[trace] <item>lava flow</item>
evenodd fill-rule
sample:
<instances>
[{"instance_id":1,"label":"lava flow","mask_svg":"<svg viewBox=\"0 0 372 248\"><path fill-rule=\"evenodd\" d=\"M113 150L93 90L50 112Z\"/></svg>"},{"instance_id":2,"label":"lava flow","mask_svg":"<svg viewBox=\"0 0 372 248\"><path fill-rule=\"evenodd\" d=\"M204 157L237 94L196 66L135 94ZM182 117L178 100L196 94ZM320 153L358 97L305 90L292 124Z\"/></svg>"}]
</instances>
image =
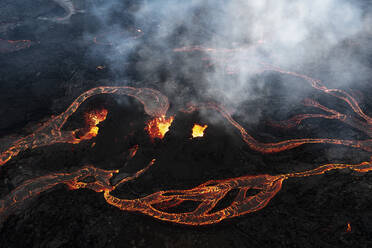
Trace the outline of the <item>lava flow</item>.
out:
<instances>
[{"instance_id":1,"label":"lava flow","mask_svg":"<svg viewBox=\"0 0 372 248\"><path fill-rule=\"evenodd\" d=\"M307 99L304 101L304 105L320 109L332 115L322 114L304 114L295 116L288 120L278 124L285 127L292 127L297 125L301 122L306 119L315 118L320 118L333 119L341 121L350 126L359 130L363 132L367 135L372 138L372 118L364 113L355 97L343 90L337 89L330 89L323 85L321 81L299 73L284 70L278 67L273 66L265 64L263 64L266 71L272 71L293 76L304 80L308 82L313 88L331 96L335 97L349 105L357 118L353 116L345 114L340 113L334 110L328 108L322 105L316 101L311 99ZM366 140L365 143L370 143L371 140ZM363 149L363 144L361 148Z\"/></svg>"},{"instance_id":2,"label":"lava flow","mask_svg":"<svg viewBox=\"0 0 372 248\"><path fill-rule=\"evenodd\" d=\"M70 190L85 189L89 189L96 192L111 191L122 184L133 180L137 178L145 172L156 162L153 158L147 166L130 176L117 181L114 185L109 181L115 174L119 173L119 170L105 170L89 165L82 168L76 171L68 173L54 173L36 178L27 180L10 192L11 193L0 200L0 223L2 223L6 218L10 214L28 200L29 200L37 196L41 193L59 184L66 184ZM138 146L136 146L137 150Z\"/></svg>"},{"instance_id":3,"label":"lava flow","mask_svg":"<svg viewBox=\"0 0 372 248\"><path fill-rule=\"evenodd\" d=\"M161 117L158 117L148 121L146 126L145 129L148 133L151 138L151 139L160 138L158 139L163 139L166 133L168 132L171 125L174 119L173 115L168 118L164 116Z\"/></svg>"},{"instance_id":4,"label":"lava flow","mask_svg":"<svg viewBox=\"0 0 372 248\"><path fill-rule=\"evenodd\" d=\"M116 170L104 170L91 166L87 166L77 171L70 173L56 173L25 181L22 185L18 186L0 201L0 209L1 223L16 208L22 205L24 201L30 199L51 188L59 184L66 184L71 190L75 190L83 188L90 189L96 192L104 192L104 197L107 203L125 211L136 211L161 220L180 224L193 225L204 225L217 223L227 219L258 211L266 206L275 195L280 191L283 181L291 178L321 175L330 170L350 168L348 169L363 173L372 171L372 161L368 161L358 164L329 164L323 165L311 170L300 172L276 175L277 176L265 175L251 175L235 178L208 181L194 188L186 190L169 190L156 192L147 196L131 200L127 199L121 199L110 194L118 186L124 183L134 180L144 173L155 163L154 158L146 167L133 174L133 176L126 177L113 185L109 180L120 171ZM196 202L199 205L194 209L180 213L173 213L172 208L179 206L188 201ZM221 209L216 209L217 204L224 199L227 194L233 190L238 190L234 200L227 206ZM254 195L248 195L247 193L251 189L259 191ZM89 177L93 177L95 181L85 182L83 180Z\"/></svg>"},{"instance_id":5,"label":"lava flow","mask_svg":"<svg viewBox=\"0 0 372 248\"><path fill-rule=\"evenodd\" d=\"M38 147L51 145L57 143L70 143L75 144L80 143L81 139L77 139L75 135L77 131L63 131L61 129L69 118L79 107L84 101L93 96L101 94L112 94L125 95L133 97L140 101L144 105L144 109L147 114L155 118L165 116L169 106L168 98L163 95L158 91L147 88L137 88L125 86L103 86L91 89L85 92L75 99L75 101L68 107L66 111L57 116L53 117L34 132L9 144L0 154L0 166L6 163L13 157L17 155L22 151L29 149L33 149Z\"/></svg>"},{"instance_id":6,"label":"lava flow","mask_svg":"<svg viewBox=\"0 0 372 248\"><path fill-rule=\"evenodd\" d=\"M202 137L204 136L204 132L205 130L208 126L206 125L202 126L198 124L194 124L193 128L192 129L192 136L193 138Z\"/></svg>"},{"instance_id":7,"label":"lava flow","mask_svg":"<svg viewBox=\"0 0 372 248\"><path fill-rule=\"evenodd\" d=\"M38 17L39 20L43 20L55 22L60 23L69 23L71 17L76 14L79 13L84 13L84 10L77 10L71 0L54 0L54 2L58 4L62 8L66 11L66 15L62 17L50 17L52 18L46 17Z\"/></svg>"},{"instance_id":8,"label":"lava flow","mask_svg":"<svg viewBox=\"0 0 372 248\"><path fill-rule=\"evenodd\" d=\"M32 45L32 41L28 40L6 40L0 39L0 53L9 53L21 50L28 48Z\"/></svg>"},{"instance_id":9,"label":"lava flow","mask_svg":"<svg viewBox=\"0 0 372 248\"><path fill-rule=\"evenodd\" d=\"M108 171L89 166L72 173L65 173L53 174L29 180L16 188L0 201L0 216L7 216L13 208L23 204L22 202L37 195L42 192L51 188L58 184L67 184L71 190L86 188L98 192L104 192L104 197L107 203L122 210L139 212L160 220L189 225L204 225L217 223L224 220L260 210L265 207L280 190L284 181L289 179L321 175L330 170L348 169L359 173L366 173L372 171L372 159L358 164L348 164L334 163L322 165L310 170L276 175L249 175L236 178L209 181L191 189L159 191L149 195L135 199L121 199L110 193L119 185L135 179L141 175L154 164L155 160L151 161L148 166L129 177L114 179L117 183L113 184L111 178L120 171L116 170ZM122 94L132 96L142 102L146 113L154 118L147 123L146 129L152 138L163 138L172 123L174 117L165 117L169 106L168 99L159 92L151 89L143 88L138 88L124 87L100 87L89 90L78 97L65 112L54 118L34 133L17 141L5 152L1 154L1 162L4 163L23 150L52 144L57 142L76 143L75 132L61 131L61 128L67 120L87 98L97 94L110 93ZM332 110L312 100L306 100L304 104L323 110L329 114L307 115L300 115L287 123L296 123L308 118L325 118L338 120L360 130L372 138L372 119L363 112L355 98L346 92L335 89L328 89L319 81L303 75L267 66L265 70L269 70L291 75L301 78L310 83L312 87L341 100L349 105L358 118ZM200 108L209 108L217 111L239 130L244 141L254 150L264 153L278 152L294 148L304 144L315 143L322 143L344 145L367 151L372 153L372 140L347 140L315 138L299 139L292 139L274 143L263 143L256 140L220 105L213 103L193 105L182 111L190 113ZM107 112L104 111L97 116L97 112L88 116L90 130L106 117ZM179 213L175 213L173 208L191 201L196 203L198 207ZM237 191L235 198L229 205L222 208L216 207L232 191ZM135 156L139 146L134 146L129 152L128 158ZM253 195L246 193L253 188L257 193ZM83 182L88 177L93 177L95 181Z\"/></svg>"},{"instance_id":10,"label":"lava flow","mask_svg":"<svg viewBox=\"0 0 372 248\"><path fill-rule=\"evenodd\" d=\"M329 113L330 114L306 114L295 116L289 120L282 122L274 123L275 126L284 127L292 127L297 125L303 120L311 118L322 118L339 120L350 126L359 130L371 138L371 139L361 140L345 140L339 139L317 138L291 139L273 143L266 143L260 142L253 137L237 122L233 118L227 110L220 105L212 102L196 105L189 105L187 109L182 109L183 112L190 113L201 108L213 109L218 112L236 128L240 131L243 139L251 149L264 153L275 153L295 148L304 144L331 144L342 145L360 149L372 153L372 118L366 115L360 107L358 101L352 96L343 90L335 89L329 89L319 81L305 75L283 70L277 67L266 65L262 71L273 71L294 76L305 80L314 88L343 101L350 106L357 118L351 115L339 113L338 111L328 108L322 105L315 100L307 99L304 102L305 105L317 108Z\"/></svg>"},{"instance_id":11,"label":"lava flow","mask_svg":"<svg viewBox=\"0 0 372 248\"><path fill-rule=\"evenodd\" d=\"M278 122L270 122L273 126L290 128L296 126L306 119L315 118L321 118L338 120L368 135L371 139L361 140L347 140L319 138L292 139L274 143L263 143L258 141L254 138L238 123L231 116L221 105L214 103L208 103L196 105L191 105L185 110L180 110L189 113L201 108L207 108L216 110L230 122L234 126L239 130L244 141L248 144L251 149L264 153L275 153L290 149L306 144L311 144L318 143L343 145L361 149L368 152L372 152L372 118L366 115L360 107L358 101L351 94L339 89L329 89L320 81L299 73L284 70L278 67L270 65L266 63L260 63L262 67L256 71L259 72L270 71L290 75L305 80L314 88L324 93L337 98L343 101L350 106L356 117L346 114L339 113L339 112L322 105L316 101L311 99L306 99L304 102L305 106L311 106L323 110L329 114L304 114L295 116L286 121ZM205 52L211 54L232 54L244 51L250 47L240 47L233 49L219 48L209 48L201 46L193 46L187 47L177 48L172 51L177 52ZM215 61L220 59L218 56Z\"/></svg>"},{"instance_id":12,"label":"lava flow","mask_svg":"<svg viewBox=\"0 0 372 248\"><path fill-rule=\"evenodd\" d=\"M139 148L139 145L137 145L133 146L133 147L129 149L129 152L127 158L128 160L134 157L136 154Z\"/></svg>"}]
</instances>

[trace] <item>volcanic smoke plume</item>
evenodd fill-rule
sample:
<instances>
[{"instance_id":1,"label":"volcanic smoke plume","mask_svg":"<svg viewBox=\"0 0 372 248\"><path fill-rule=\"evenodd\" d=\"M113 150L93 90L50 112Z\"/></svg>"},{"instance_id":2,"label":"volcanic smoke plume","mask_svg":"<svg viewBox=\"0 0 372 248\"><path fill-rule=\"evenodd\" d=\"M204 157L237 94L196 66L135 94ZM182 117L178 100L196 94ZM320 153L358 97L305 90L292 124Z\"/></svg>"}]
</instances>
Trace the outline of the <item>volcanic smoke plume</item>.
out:
<instances>
[{"instance_id":1,"label":"volcanic smoke plume","mask_svg":"<svg viewBox=\"0 0 372 248\"><path fill-rule=\"evenodd\" d=\"M368 247L372 245L371 235L372 107L370 103L372 70L371 2L367 1L331 0L297 1L285 0L243 1L99 0L5 1L0 4L0 104L0 212L1 244L5 247L243 247L251 246L307 247Z\"/></svg>"}]
</instances>

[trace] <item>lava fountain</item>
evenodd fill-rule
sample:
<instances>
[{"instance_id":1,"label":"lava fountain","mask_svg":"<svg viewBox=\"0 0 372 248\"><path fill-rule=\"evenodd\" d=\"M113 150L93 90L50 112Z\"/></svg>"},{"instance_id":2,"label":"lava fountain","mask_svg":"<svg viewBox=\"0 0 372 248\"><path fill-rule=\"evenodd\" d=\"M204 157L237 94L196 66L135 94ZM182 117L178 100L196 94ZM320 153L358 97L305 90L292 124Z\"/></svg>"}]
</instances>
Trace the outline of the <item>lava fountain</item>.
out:
<instances>
[{"instance_id":1,"label":"lava fountain","mask_svg":"<svg viewBox=\"0 0 372 248\"><path fill-rule=\"evenodd\" d=\"M172 116L168 117L162 116L163 117L158 117L148 121L146 126L145 129L148 133L152 140L156 138L163 139L166 133L168 132L171 125L174 119L174 117Z\"/></svg>"},{"instance_id":2,"label":"lava fountain","mask_svg":"<svg viewBox=\"0 0 372 248\"><path fill-rule=\"evenodd\" d=\"M193 128L192 129L192 138L196 138L205 136L204 135L204 133L205 129L209 126L208 125L204 125L204 126L198 124L194 124Z\"/></svg>"}]
</instances>

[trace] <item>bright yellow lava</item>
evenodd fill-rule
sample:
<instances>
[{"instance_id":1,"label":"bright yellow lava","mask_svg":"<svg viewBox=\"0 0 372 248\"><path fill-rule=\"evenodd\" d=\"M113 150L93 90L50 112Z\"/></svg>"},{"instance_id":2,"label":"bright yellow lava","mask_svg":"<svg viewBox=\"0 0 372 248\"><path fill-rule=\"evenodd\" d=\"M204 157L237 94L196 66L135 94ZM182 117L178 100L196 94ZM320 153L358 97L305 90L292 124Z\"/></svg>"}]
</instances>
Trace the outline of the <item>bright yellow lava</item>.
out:
<instances>
[{"instance_id":1,"label":"bright yellow lava","mask_svg":"<svg viewBox=\"0 0 372 248\"><path fill-rule=\"evenodd\" d=\"M156 138L163 139L166 133L168 132L171 125L175 117L171 116L168 118L167 119L164 115L163 117L156 118L151 120L147 123L146 129L152 139Z\"/></svg>"},{"instance_id":2,"label":"bright yellow lava","mask_svg":"<svg viewBox=\"0 0 372 248\"><path fill-rule=\"evenodd\" d=\"M194 124L193 128L192 129L192 137L194 138L198 137L202 137L204 136L204 132L205 130L208 126L206 125L202 126L198 124Z\"/></svg>"}]
</instances>

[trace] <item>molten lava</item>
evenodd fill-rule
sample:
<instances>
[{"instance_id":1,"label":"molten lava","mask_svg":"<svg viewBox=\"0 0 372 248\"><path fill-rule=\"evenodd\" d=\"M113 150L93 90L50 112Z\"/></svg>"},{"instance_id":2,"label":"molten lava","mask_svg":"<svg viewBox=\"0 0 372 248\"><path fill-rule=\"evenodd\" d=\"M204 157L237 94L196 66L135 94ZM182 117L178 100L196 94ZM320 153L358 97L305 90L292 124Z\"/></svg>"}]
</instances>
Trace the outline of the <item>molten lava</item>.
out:
<instances>
[{"instance_id":1,"label":"molten lava","mask_svg":"<svg viewBox=\"0 0 372 248\"><path fill-rule=\"evenodd\" d=\"M168 118L167 118L164 116L161 117L155 118L149 121L148 122L146 127L145 128L151 138L152 139L156 138L163 139L165 135L169 130L169 128L171 125L175 117L171 116Z\"/></svg>"},{"instance_id":2,"label":"molten lava","mask_svg":"<svg viewBox=\"0 0 372 248\"><path fill-rule=\"evenodd\" d=\"M92 138L97 136L99 128L97 126L98 124L106 119L108 111L106 109L103 109L99 110L94 110L85 114L86 128L82 131L87 131L85 134L78 139L82 140L88 140Z\"/></svg>"},{"instance_id":3,"label":"molten lava","mask_svg":"<svg viewBox=\"0 0 372 248\"><path fill-rule=\"evenodd\" d=\"M290 139L271 143L264 143L257 140L248 133L238 122L234 120L230 113L222 106L212 102L195 105L189 105L187 109L181 110L186 113L190 113L198 109L203 108L216 110L218 112L237 129L239 130L244 141L252 149L264 153L276 153L295 148L304 144L333 144L342 145L364 150L368 152L372 152L372 118L363 112L357 99L353 96L345 91L338 89L330 89L323 85L321 81L299 73L283 70L281 68L262 63L263 67L262 71L270 71L293 76L302 79L308 83L314 88L324 93L339 99L349 106L354 113L353 114L344 114L322 105L316 101L311 99L307 99L304 101L304 105L314 107L329 113L327 114L304 114L295 116L288 120L275 123L271 123L276 127L294 127L301 123L304 120L314 118L321 118L338 120L364 133L371 138L363 140L345 140L339 139L317 138Z\"/></svg>"},{"instance_id":4,"label":"molten lava","mask_svg":"<svg viewBox=\"0 0 372 248\"><path fill-rule=\"evenodd\" d=\"M217 223L223 220L258 211L264 208L280 190L284 181L293 178L321 175L328 171L347 168L360 173L372 172L372 160L356 164L325 164L311 170L286 174L273 175L250 175L220 180L211 180L191 189L159 191L143 197L132 199L122 199L110 194L118 186L136 179L154 165L156 159L152 159L147 166L128 177L124 178L115 184L111 183L111 178L120 170L105 170L91 166L86 166L77 171L68 173L54 173L26 181L14 189L7 195L0 199L0 223L19 206L27 200L35 197L41 193L59 184L66 184L71 191L84 188L99 192L104 192L104 196L107 203L122 210L139 212L160 220L188 225L204 225ZM198 208L180 213L173 213L170 209L188 201L198 202ZM221 209L216 208L217 204L232 190L238 190L237 194L229 205ZM86 177L94 177L94 182L83 182ZM252 188L258 192L252 195L246 193ZM348 222L347 231L352 229Z\"/></svg>"},{"instance_id":5,"label":"molten lava","mask_svg":"<svg viewBox=\"0 0 372 248\"><path fill-rule=\"evenodd\" d=\"M193 138L202 137L204 136L204 132L205 130L208 126L206 125L202 126L198 124L194 124L193 128L192 129L192 136Z\"/></svg>"},{"instance_id":6,"label":"molten lava","mask_svg":"<svg viewBox=\"0 0 372 248\"><path fill-rule=\"evenodd\" d=\"M70 117L79 107L84 101L93 96L101 94L113 94L130 96L135 98L144 105L144 109L147 114L153 117L165 116L169 106L168 98L156 90L148 88L137 88L125 86L102 86L93 88L83 93L73 101L73 103L61 114L53 117L45 123L34 132L24 137L18 139L4 147L0 154L0 167L6 163L11 159L16 156L22 151L39 147L51 145L57 143L68 143L77 144L82 140L76 138L76 131L63 131L61 129Z\"/></svg>"},{"instance_id":7,"label":"molten lava","mask_svg":"<svg viewBox=\"0 0 372 248\"><path fill-rule=\"evenodd\" d=\"M347 225L346 232L351 232L352 230L350 222L348 222Z\"/></svg>"},{"instance_id":8,"label":"molten lava","mask_svg":"<svg viewBox=\"0 0 372 248\"><path fill-rule=\"evenodd\" d=\"M356 164L349 164L333 163L321 165L310 170L276 175L248 175L240 177L217 180L211 180L190 189L158 191L146 196L133 199L122 199L110 193L119 185L136 179L151 167L155 163L154 159L144 168L138 171L131 176L123 178L115 184L111 179L114 175L120 172L116 170L105 170L91 166L86 166L76 172L55 173L25 181L0 200L0 222L22 203L59 184L65 184L72 190L84 188L103 193L107 203L125 211L136 211L160 220L189 225L204 225L217 223L223 220L258 211L266 206L270 201L281 189L283 181L293 178L300 178L321 175L332 170L348 169L359 173L372 172L372 157L371 160ZM184 112L190 113L200 108L212 109L218 112L239 131L244 141L251 149L264 153L271 153L285 151L306 144L317 143L345 145L368 152L372 152L372 118L363 112L356 98L345 91L336 89L329 89L318 80L313 79L305 75L283 70L277 67L266 66L264 70L290 75L302 79L310 84L313 88L340 100L350 107L352 111L342 113L322 105L316 101L309 99L304 102L306 106L310 106L326 112L322 114L308 114L298 115L289 120L279 123L285 127L294 127L306 119L321 118L337 120L361 131L367 135L370 139L358 140L349 140L314 138L291 139L273 143L260 142L250 135L232 116L228 111L218 104L210 103L189 106ZM145 112L153 118L147 124L146 129L152 139L157 138L162 139L168 131L173 121L174 117L165 118L169 105L168 99L158 91L147 88L136 88L124 86L118 87L106 86L94 88L81 94L64 112L50 120L33 133L10 144L0 156L0 165L4 164L23 150L59 143L79 143L83 138L76 140L74 132L60 130L67 120L85 100L92 96L100 94L115 94L132 96L143 104ZM97 134L98 129L97 124L106 118L107 110L89 112L86 116L87 128L79 131L88 133ZM181 213L175 213L172 208L191 201L196 202L198 208L186 210ZM230 191L238 191L232 202L221 209L218 205ZM128 151L128 159L134 157L140 146L136 145ZM95 181L84 182L87 177L93 177ZM351 226L349 222L346 230L351 232ZM251 189L258 193L253 194L247 193ZM202 134L207 126L202 127Z\"/></svg>"},{"instance_id":9,"label":"molten lava","mask_svg":"<svg viewBox=\"0 0 372 248\"><path fill-rule=\"evenodd\" d=\"M136 154L139 148L139 145L138 144L129 149L129 153L127 159L129 159L133 158Z\"/></svg>"}]
</instances>

